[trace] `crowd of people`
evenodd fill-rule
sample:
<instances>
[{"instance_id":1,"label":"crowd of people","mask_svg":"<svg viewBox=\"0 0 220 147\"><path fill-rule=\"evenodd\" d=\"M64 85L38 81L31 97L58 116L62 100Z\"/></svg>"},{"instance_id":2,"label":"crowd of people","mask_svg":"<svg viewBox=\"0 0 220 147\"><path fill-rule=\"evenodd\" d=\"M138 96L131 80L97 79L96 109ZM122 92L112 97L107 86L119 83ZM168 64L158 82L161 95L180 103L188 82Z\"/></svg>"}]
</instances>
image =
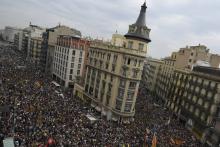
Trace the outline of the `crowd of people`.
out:
<instances>
[{"instance_id":1,"label":"crowd of people","mask_svg":"<svg viewBox=\"0 0 220 147\"><path fill-rule=\"evenodd\" d=\"M0 138L14 137L17 146L28 147L37 146L35 147L54 145L52 146L69 147L81 146L84 147L99 147L103 146L110 147L118 147L122 146L137 147L146 146L150 147L154 136L156 136L156 142L158 147L174 146L178 143L180 146L193 147L199 147L203 146L199 142L183 125L173 118L171 113L159 105L155 105L152 97L148 94L144 88L140 88L136 106L136 114L133 122L126 124L119 122L112 122L102 118L92 124L85 115L89 112L96 112L90 106L72 95L72 90L58 88L51 83L52 79L44 74L41 70L34 66L26 60L24 55L8 46L0 46L0 111L1 115L0 120ZM63 94L62 96L57 94L57 91Z\"/></svg>"}]
</instances>

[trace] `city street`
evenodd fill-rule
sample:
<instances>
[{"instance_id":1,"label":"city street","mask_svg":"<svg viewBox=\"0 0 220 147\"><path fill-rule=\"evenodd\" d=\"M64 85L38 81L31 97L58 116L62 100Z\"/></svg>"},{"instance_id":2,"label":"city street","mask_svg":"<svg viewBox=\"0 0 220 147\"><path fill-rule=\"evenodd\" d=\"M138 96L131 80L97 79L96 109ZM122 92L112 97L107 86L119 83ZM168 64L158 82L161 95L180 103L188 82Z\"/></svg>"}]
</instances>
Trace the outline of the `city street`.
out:
<instances>
[{"instance_id":1,"label":"city street","mask_svg":"<svg viewBox=\"0 0 220 147\"><path fill-rule=\"evenodd\" d=\"M153 99L146 92L142 86L139 91L139 95L137 99L135 120L129 124L123 124L119 122L108 122L104 119L98 120L92 125L86 116L91 107L76 98L71 98L71 90L65 92L59 89L65 97L62 97L56 93L56 87L51 83L52 81L49 77L45 77L42 72L31 65L30 63L26 62L22 54L5 45L5 43L1 43L0 50L0 106L1 110L0 127L0 135L5 138L10 137L14 137L18 146L43 146L49 143L54 144L54 146L124 146L139 147L147 144L150 146L154 133L157 138L157 146L177 146L175 145L190 147L200 147L202 146L188 130L176 120L172 118L171 113L162 107L155 105ZM18 68L19 65L25 68Z\"/></svg>"}]
</instances>

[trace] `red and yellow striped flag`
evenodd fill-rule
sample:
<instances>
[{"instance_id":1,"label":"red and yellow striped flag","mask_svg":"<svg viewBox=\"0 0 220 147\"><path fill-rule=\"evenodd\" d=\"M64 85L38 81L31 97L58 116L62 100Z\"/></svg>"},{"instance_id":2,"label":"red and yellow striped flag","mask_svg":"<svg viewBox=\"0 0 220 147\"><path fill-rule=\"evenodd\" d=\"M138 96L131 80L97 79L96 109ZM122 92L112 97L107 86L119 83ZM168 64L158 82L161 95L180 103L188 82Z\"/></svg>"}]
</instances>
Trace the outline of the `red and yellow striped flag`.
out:
<instances>
[{"instance_id":1,"label":"red and yellow striped flag","mask_svg":"<svg viewBox=\"0 0 220 147\"><path fill-rule=\"evenodd\" d=\"M152 141L152 147L156 147L157 142L157 138L155 134L154 135Z\"/></svg>"}]
</instances>

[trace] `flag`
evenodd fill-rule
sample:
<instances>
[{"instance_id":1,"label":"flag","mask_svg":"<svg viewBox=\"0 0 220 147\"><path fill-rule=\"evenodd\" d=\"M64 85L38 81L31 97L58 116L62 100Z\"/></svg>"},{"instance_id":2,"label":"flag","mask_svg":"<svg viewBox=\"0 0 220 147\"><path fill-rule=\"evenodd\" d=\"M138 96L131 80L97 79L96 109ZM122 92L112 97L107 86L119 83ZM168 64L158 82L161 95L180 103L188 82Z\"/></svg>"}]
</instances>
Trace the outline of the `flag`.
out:
<instances>
[{"instance_id":1,"label":"flag","mask_svg":"<svg viewBox=\"0 0 220 147\"><path fill-rule=\"evenodd\" d=\"M186 142L180 139L176 139L175 141L177 145L181 145L185 143Z\"/></svg>"},{"instance_id":2,"label":"flag","mask_svg":"<svg viewBox=\"0 0 220 147\"><path fill-rule=\"evenodd\" d=\"M152 141L152 147L156 147L157 141L157 139L155 133L154 134Z\"/></svg>"},{"instance_id":3,"label":"flag","mask_svg":"<svg viewBox=\"0 0 220 147\"><path fill-rule=\"evenodd\" d=\"M170 141L172 144L177 145L181 145L185 143L186 142L180 139L174 138L176 139L171 138Z\"/></svg>"}]
</instances>

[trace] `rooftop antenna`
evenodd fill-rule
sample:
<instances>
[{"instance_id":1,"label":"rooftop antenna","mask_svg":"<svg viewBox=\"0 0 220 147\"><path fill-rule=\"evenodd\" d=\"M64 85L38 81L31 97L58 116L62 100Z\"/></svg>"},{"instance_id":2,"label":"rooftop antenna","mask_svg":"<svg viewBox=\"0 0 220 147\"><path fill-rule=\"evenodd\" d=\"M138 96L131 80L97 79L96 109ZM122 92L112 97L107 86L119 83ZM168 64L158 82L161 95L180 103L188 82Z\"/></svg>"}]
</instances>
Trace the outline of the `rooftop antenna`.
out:
<instances>
[{"instance_id":1,"label":"rooftop antenna","mask_svg":"<svg viewBox=\"0 0 220 147\"><path fill-rule=\"evenodd\" d=\"M58 24L59 28L61 25L60 21Z\"/></svg>"},{"instance_id":2,"label":"rooftop antenna","mask_svg":"<svg viewBox=\"0 0 220 147\"><path fill-rule=\"evenodd\" d=\"M118 34L118 30L117 29L118 29L118 25L116 24L116 32L114 33Z\"/></svg>"},{"instance_id":3,"label":"rooftop antenna","mask_svg":"<svg viewBox=\"0 0 220 147\"><path fill-rule=\"evenodd\" d=\"M31 20L29 23L29 26L31 26Z\"/></svg>"}]
</instances>

